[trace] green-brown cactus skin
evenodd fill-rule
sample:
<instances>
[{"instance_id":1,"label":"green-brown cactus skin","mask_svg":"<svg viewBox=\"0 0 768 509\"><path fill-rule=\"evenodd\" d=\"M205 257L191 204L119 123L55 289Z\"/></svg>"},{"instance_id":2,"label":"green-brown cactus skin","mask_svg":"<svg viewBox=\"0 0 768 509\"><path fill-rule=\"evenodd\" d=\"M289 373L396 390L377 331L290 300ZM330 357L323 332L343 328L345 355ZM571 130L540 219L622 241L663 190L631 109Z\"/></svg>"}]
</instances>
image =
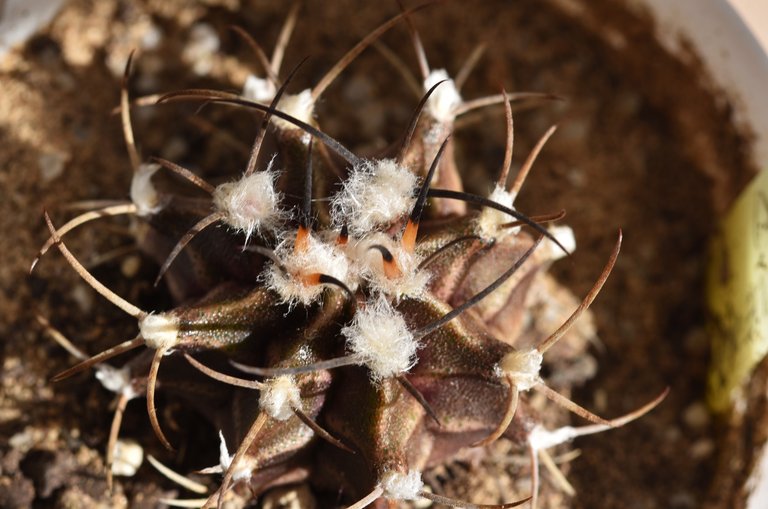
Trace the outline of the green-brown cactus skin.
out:
<instances>
[{"instance_id":1,"label":"green-brown cactus skin","mask_svg":"<svg viewBox=\"0 0 768 509\"><path fill-rule=\"evenodd\" d=\"M151 396L162 356L171 356L157 386L188 401L213 423L236 454L223 453L218 470L225 480L205 506L220 504L232 487L246 484L255 496L276 485L304 480L319 488L343 493L347 502L378 495L392 503L424 496L420 472L450 460L461 450L502 434L524 446L537 422L536 413L519 394L542 383L538 372L543 351L514 349L525 322L527 296L559 253L554 232L523 218L538 229L534 234L506 224L521 216L511 208L517 189L507 193L503 177L494 192L506 212L468 209L466 203L444 197L431 199L423 213L419 210L428 188L462 191L461 171L453 156L452 125L462 101L450 78L435 86L437 72L424 77L424 110L413 126L413 135L395 159L360 159L321 133L311 105L300 112L280 110L298 96L285 96L270 107L231 94L192 91L170 94L166 99L200 99L246 106L273 115L279 174L270 179L272 167L255 166L254 183L234 171L229 189L207 185L213 200L186 198L175 189L148 188L146 195L131 196L143 221L136 230L139 247L162 265L183 232L208 215L228 227L201 230L165 273L164 281L178 306L160 313L136 312L142 342L156 352L151 364L144 353L131 369L139 387L147 386L150 418L162 439ZM499 287L443 324L443 318L493 285ZM249 377L229 363L259 367L262 376ZM315 225L309 219L307 206L314 197ZM65 251L59 233L52 230L52 242ZM272 196L278 197L272 208L260 208ZM190 369L182 356L206 374ZM152 364L148 381L140 374ZM405 179L413 184L397 190Z\"/></svg>"}]
</instances>

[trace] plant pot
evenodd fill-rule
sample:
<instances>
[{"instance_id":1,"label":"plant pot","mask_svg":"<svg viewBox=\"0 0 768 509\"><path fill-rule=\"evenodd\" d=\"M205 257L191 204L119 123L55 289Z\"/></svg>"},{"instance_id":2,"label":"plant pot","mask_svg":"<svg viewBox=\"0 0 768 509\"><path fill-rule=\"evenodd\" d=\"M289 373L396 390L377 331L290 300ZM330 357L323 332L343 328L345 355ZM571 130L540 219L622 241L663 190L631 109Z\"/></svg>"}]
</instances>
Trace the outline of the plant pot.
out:
<instances>
[{"instance_id":1,"label":"plant pot","mask_svg":"<svg viewBox=\"0 0 768 509\"><path fill-rule=\"evenodd\" d=\"M719 2L704 10L699 2L675 2L674 11L662 1L634 2L552 0L548 2L446 2L414 17L432 66L455 74L479 41L489 46L462 92L469 98L506 90L552 92L566 99L516 111L514 172L550 124L560 128L544 149L520 197L519 209L533 215L566 209L579 247L552 270L579 297L590 289L622 227L625 243L615 270L592 308L600 342L586 354L598 359L598 376L582 386L567 378L562 384L581 404L608 418L630 412L671 386L669 398L649 415L623 428L576 442L583 455L562 467L578 494L570 497L545 473L540 503L542 507L699 507L708 499L707 490L723 474L740 486L742 473L716 473L718 428L705 407L705 382L710 359L703 294L707 244L717 222L767 157L765 103L754 88L765 81L765 64L734 17L723 17ZM209 2L216 5L151 1L144 3L70 2L47 30L3 62L0 126L9 139L0 152L8 197L0 207L4 236L0 245L11 262L0 276L5 349L6 425L9 445L3 449L6 499L22 508L35 500L62 503L79 496L85 505L107 500L117 506L140 497L152 500L175 487L146 468L124 482L111 500L97 481L78 488L79 479L100 479L110 397L87 377L51 387L46 380L73 360L31 327L33 305L89 353L116 343L115 332L131 328L125 317L98 299L52 255L27 285L20 285L30 259L47 235L39 213L44 205L62 217L61 205L75 200L125 197L131 177L118 122L109 112L117 103L121 71L130 50L140 47L132 86L134 95L198 86L238 89L258 65L248 47L226 30L229 24L240 24L270 49L286 10L281 2ZM376 52L366 52L331 88L317 110L324 129L364 155L384 148L400 135L416 102L401 74ZM134 124L142 153L190 162L209 179L247 158L209 120L222 121L241 143L254 135L251 117L200 116L180 125L178 111L158 108L137 110ZM351 1L307 2L286 57L287 67L310 55L297 77L296 89L317 79L347 49L395 10L387 4L363 9ZM459 460L432 473L435 488L478 502L509 499L509 490L530 488L528 468L519 452L507 455L503 448ZM214 429L186 408L169 403L168 420L179 424L176 436L194 451L179 457L164 456L148 425L141 405L129 409L122 432L185 473L219 460ZM471 190L483 194L503 161L505 133L504 111L490 109L457 130L458 159ZM127 260L107 262L97 273L117 292L137 302L155 302L150 284L157 267L133 253ZM120 233L100 226L71 237L67 245L83 259L125 245ZM413 51L404 28L400 27L382 39L415 72ZM217 51L188 52L195 38L221 44ZM720 60L728 32L739 41L728 60ZM565 418L559 410L541 416L549 426ZM715 40L706 29L707 21L718 20ZM39 472L64 472L53 481ZM718 498L719 507L738 507Z\"/></svg>"}]
</instances>

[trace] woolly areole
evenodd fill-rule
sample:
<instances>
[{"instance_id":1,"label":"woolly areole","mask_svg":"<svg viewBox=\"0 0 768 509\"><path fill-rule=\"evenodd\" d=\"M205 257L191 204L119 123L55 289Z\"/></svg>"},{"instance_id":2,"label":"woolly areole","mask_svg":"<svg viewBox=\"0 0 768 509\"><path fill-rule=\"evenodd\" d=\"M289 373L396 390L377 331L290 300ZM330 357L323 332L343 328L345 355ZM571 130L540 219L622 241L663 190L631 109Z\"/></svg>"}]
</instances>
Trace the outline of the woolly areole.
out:
<instances>
[{"instance_id":1,"label":"woolly areole","mask_svg":"<svg viewBox=\"0 0 768 509\"><path fill-rule=\"evenodd\" d=\"M221 184L215 190L213 196L214 208L226 214L225 221L231 227L244 233L248 240L254 232L259 233L263 230L272 228L281 217L278 207L281 196L274 188L275 173L268 170L245 176L238 181ZM271 161L269 167L273 166Z\"/></svg>"},{"instance_id":2,"label":"woolly areole","mask_svg":"<svg viewBox=\"0 0 768 509\"><path fill-rule=\"evenodd\" d=\"M414 366L417 360L416 354L418 347L417 342L407 325L403 316L393 308L385 298L381 297L367 304L365 308L358 310L351 325L344 327L341 332L347 340L348 350L362 358L362 362L371 370L371 378L375 381L407 372Z\"/></svg>"},{"instance_id":3,"label":"woolly areole","mask_svg":"<svg viewBox=\"0 0 768 509\"><path fill-rule=\"evenodd\" d=\"M131 379L130 369L126 366L120 368L116 368L106 363L97 366L95 373L95 377L100 381L103 387L112 392L118 394L124 394L130 399L138 395L133 386Z\"/></svg>"},{"instance_id":4,"label":"woolly areole","mask_svg":"<svg viewBox=\"0 0 768 509\"><path fill-rule=\"evenodd\" d=\"M159 164L141 164L134 174L132 178L130 190L130 195L132 202L137 206L137 215L142 216L146 216L154 214L160 211L162 207L160 201L157 191L151 181L152 177L161 167Z\"/></svg>"},{"instance_id":5,"label":"woolly areole","mask_svg":"<svg viewBox=\"0 0 768 509\"><path fill-rule=\"evenodd\" d=\"M418 178L407 168L397 164L395 160L384 159L382 160L367 160L353 168L349 176L344 182L341 189L332 200L332 218L335 225L347 224L351 234L361 236L387 226L410 212L415 202L414 190L417 186Z\"/></svg>"},{"instance_id":6,"label":"woolly areole","mask_svg":"<svg viewBox=\"0 0 768 509\"><path fill-rule=\"evenodd\" d=\"M511 377L516 388L520 391L526 391L541 382L539 375L543 359L543 354L535 349L525 351L518 351L512 352L504 356L497 367L497 373L501 376L507 376Z\"/></svg>"},{"instance_id":7,"label":"woolly areole","mask_svg":"<svg viewBox=\"0 0 768 509\"><path fill-rule=\"evenodd\" d=\"M424 486L421 476L421 473L415 470L411 470L407 474L399 472L393 471L388 472L382 476L380 484L384 490L384 496L389 499L396 500L414 500L421 497L420 493Z\"/></svg>"},{"instance_id":8,"label":"woolly areole","mask_svg":"<svg viewBox=\"0 0 768 509\"><path fill-rule=\"evenodd\" d=\"M284 421L294 415L294 409L301 409L301 403L300 391L293 378L285 375L269 379L265 383L265 388L261 391L259 403L262 410L266 412L269 416L279 421Z\"/></svg>"},{"instance_id":9,"label":"woolly areole","mask_svg":"<svg viewBox=\"0 0 768 509\"><path fill-rule=\"evenodd\" d=\"M572 228L562 225L564 226L552 226L548 228L549 232L556 238L565 249L572 253L576 250L576 241ZM553 261L564 257L566 255L561 248L555 244L552 240L545 238L544 241L545 245L543 247L550 251L550 259Z\"/></svg>"},{"instance_id":10,"label":"woolly areole","mask_svg":"<svg viewBox=\"0 0 768 509\"><path fill-rule=\"evenodd\" d=\"M501 226L514 220L509 214L489 207L484 209L477 218L476 223L480 234L487 239L499 239L519 232L520 227L508 228L500 228ZM488 199L506 207L514 210L513 202L516 196L497 184L493 191L489 196Z\"/></svg>"},{"instance_id":11,"label":"woolly areole","mask_svg":"<svg viewBox=\"0 0 768 509\"><path fill-rule=\"evenodd\" d=\"M452 123L455 118L455 110L463 102L455 83L449 76L446 70L442 69L432 70L424 82L424 91L429 90L440 81L447 80L437 88L427 101L426 105L426 109L432 117L441 122L446 123Z\"/></svg>"},{"instance_id":12,"label":"woolly areole","mask_svg":"<svg viewBox=\"0 0 768 509\"><path fill-rule=\"evenodd\" d=\"M257 102L268 103L272 101L276 94L277 90L272 81L268 79L261 78L252 74L247 77L247 78L243 87L242 96L247 99Z\"/></svg>"},{"instance_id":13,"label":"woolly areole","mask_svg":"<svg viewBox=\"0 0 768 509\"><path fill-rule=\"evenodd\" d=\"M372 290L383 294L396 300L406 296L415 297L422 295L431 276L429 272L418 268L421 259L414 253L407 252L402 246L400 242L395 241L384 233L376 233L367 236L353 244L350 248L352 256L359 267L361 277L368 282ZM399 271L399 276L392 277L385 272L383 255L372 247L376 245L383 246L392 254L393 260Z\"/></svg>"},{"instance_id":14,"label":"woolly areole","mask_svg":"<svg viewBox=\"0 0 768 509\"><path fill-rule=\"evenodd\" d=\"M548 449L568 442L581 435L578 429L570 426L565 426L552 431L546 429L540 425L536 425L530 432L528 439L529 444L535 451ZM607 426L596 425L595 428L607 428Z\"/></svg>"},{"instance_id":15,"label":"woolly areole","mask_svg":"<svg viewBox=\"0 0 768 509\"><path fill-rule=\"evenodd\" d=\"M176 345L178 341L179 329L179 321L177 317L169 314L148 314L139 321L140 334L147 346L154 349L170 348Z\"/></svg>"},{"instance_id":16,"label":"woolly areole","mask_svg":"<svg viewBox=\"0 0 768 509\"><path fill-rule=\"evenodd\" d=\"M314 109L315 103L310 89L306 89L298 94L284 94L281 98L278 104L277 109L307 124L311 124L314 113ZM286 131L299 130L300 128L284 119L276 117L273 117L274 124L278 129Z\"/></svg>"},{"instance_id":17,"label":"woolly areole","mask_svg":"<svg viewBox=\"0 0 768 509\"><path fill-rule=\"evenodd\" d=\"M306 305L312 303L322 294L323 286L318 284L310 284L302 278L311 274L323 274L331 276L344 283L353 290L357 287L357 282L350 270L349 261L344 253L335 245L321 240L311 234L307 237L307 248L299 252L295 252L293 240L295 236L290 234L275 250L276 256L281 260L285 271L273 264L267 268L264 276L267 286L277 292L284 301L292 304L301 303Z\"/></svg>"}]
</instances>

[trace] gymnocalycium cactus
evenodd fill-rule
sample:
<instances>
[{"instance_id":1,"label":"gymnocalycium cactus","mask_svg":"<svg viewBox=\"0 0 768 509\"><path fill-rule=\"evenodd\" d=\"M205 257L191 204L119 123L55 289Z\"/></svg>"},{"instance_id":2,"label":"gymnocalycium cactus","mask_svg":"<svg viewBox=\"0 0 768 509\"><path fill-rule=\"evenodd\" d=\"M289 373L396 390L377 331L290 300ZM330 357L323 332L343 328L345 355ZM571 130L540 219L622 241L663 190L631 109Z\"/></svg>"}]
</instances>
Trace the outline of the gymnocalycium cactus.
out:
<instances>
[{"instance_id":1,"label":"gymnocalycium cactus","mask_svg":"<svg viewBox=\"0 0 768 509\"><path fill-rule=\"evenodd\" d=\"M220 430L221 460L209 472L224 474L219 490L199 505L220 507L232 487L243 482L256 494L276 485L308 478L315 486L340 488L356 509L382 498L392 502L422 498L453 506L478 507L426 491L421 472L450 459L463 448L484 446L503 436L528 446L534 453L581 435L620 426L654 408L666 393L629 415L605 421L548 388L540 374L543 357L594 300L618 257L620 239L593 288L565 324L534 347L516 348L528 294L551 262L576 247L569 228L542 224L560 219L560 214L531 218L514 209L514 201L539 151L554 130L546 132L513 181L508 184L512 155L512 102L545 95L503 93L478 104L502 103L506 109L508 141L500 176L488 198L466 193L453 154L453 120L473 106L461 98L460 87L445 71L430 69L415 30L411 31L421 66L424 95L396 152L362 158L322 131L314 110L318 98L350 61L386 31L424 5L400 14L369 34L313 87L293 95L285 91L296 69L280 81L278 55L272 58L266 78L250 77L242 94L196 89L167 93L158 102L199 101L249 108L263 117L246 170L215 186L175 163L157 158L143 163L133 141L127 85L131 63L127 64L121 102L124 132L134 170L129 201L83 214L57 229L46 214L51 236L39 255L56 246L80 275L97 291L138 321L136 336L57 375L56 381L94 366L102 383L121 395L119 409L130 399L146 392L148 415L159 440L171 449L157 416L153 397L163 359L175 359L174 371L161 374L161 385L198 407ZM159 312L147 312L126 301L94 278L68 250L62 239L71 230L96 218L134 214L138 245L161 265L157 282L165 281L178 306ZM524 395L533 389L595 424L549 431L540 426ZM152 179L163 167L210 195L201 200L157 187ZM105 364L111 357L144 346L149 350L118 370ZM269 126L274 127L275 154L261 153ZM298 12L294 5L280 40L286 42ZM106 458L110 466L119 423L116 419ZM330 196L318 195L317 189L332 189Z\"/></svg>"}]
</instances>

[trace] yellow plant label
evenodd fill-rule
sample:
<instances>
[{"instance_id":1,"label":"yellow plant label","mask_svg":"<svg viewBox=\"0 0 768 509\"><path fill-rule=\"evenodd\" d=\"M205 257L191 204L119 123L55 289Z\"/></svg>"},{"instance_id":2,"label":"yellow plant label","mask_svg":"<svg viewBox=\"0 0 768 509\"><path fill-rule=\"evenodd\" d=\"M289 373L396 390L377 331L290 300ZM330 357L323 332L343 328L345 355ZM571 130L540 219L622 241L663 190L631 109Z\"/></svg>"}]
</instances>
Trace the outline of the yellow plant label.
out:
<instances>
[{"instance_id":1,"label":"yellow plant label","mask_svg":"<svg viewBox=\"0 0 768 509\"><path fill-rule=\"evenodd\" d=\"M713 242L709 265L707 287L707 299L711 316L710 329L712 340L712 355L708 384L708 402L714 412L725 412L740 399L742 386L755 366L768 352L768 171L761 171L740 196L720 226L718 234Z\"/></svg>"}]
</instances>

